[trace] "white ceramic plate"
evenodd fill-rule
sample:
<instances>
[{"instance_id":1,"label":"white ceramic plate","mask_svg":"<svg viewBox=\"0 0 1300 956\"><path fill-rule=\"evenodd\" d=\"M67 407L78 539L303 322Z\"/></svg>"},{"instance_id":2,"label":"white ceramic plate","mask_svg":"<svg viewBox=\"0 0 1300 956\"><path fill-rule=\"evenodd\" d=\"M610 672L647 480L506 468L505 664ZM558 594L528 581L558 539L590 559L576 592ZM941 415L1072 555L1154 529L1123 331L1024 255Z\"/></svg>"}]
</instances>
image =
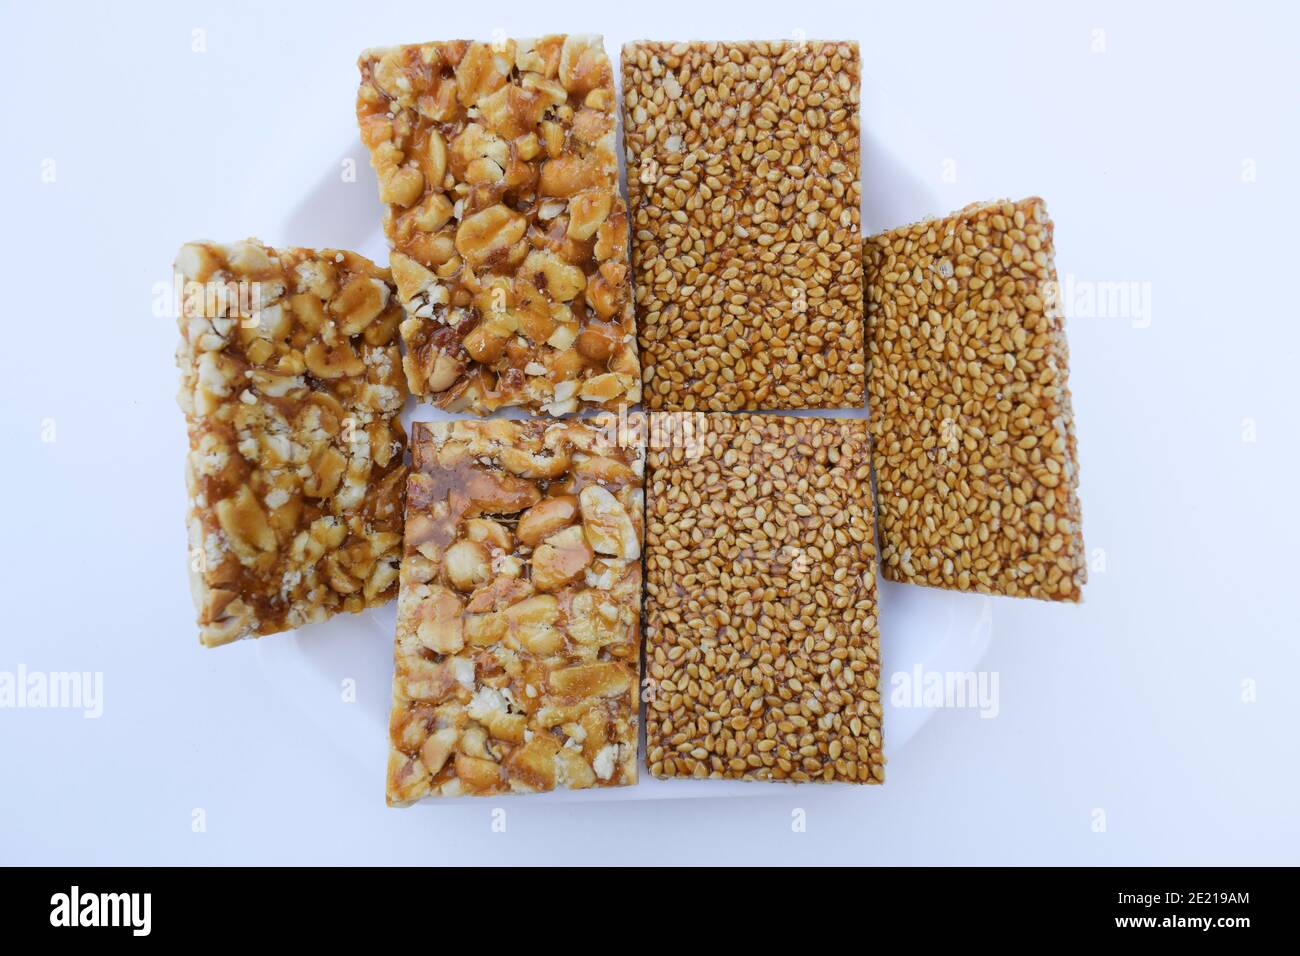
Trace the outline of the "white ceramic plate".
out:
<instances>
[{"instance_id":1,"label":"white ceramic plate","mask_svg":"<svg viewBox=\"0 0 1300 956\"><path fill-rule=\"evenodd\" d=\"M357 615L342 615L321 624L256 642L257 651L267 679L301 710L305 721L328 739L335 740L347 759L357 762L359 772L374 777L377 795L382 792L387 754L387 729L396 611L392 604ZM926 672L973 672L991 640L993 601L987 597L880 581L879 585L885 712L883 731L887 759L898 753L932 714L933 709L893 704L891 692L895 674L911 675L918 666ZM641 800L670 798L772 795L775 784L735 781L660 781L643 772L636 787L553 792L532 798L547 800ZM408 428L411 420L434 420L454 417L422 405L403 416ZM845 417L865 417L865 410L824 413Z\"/></svg>"},{"instance_id":2,"label":"white ceramic plate","mask_svg":"<svg viewBox=\"0 0 1300 956\"><path fill-rule=\"evenodd\" d=\"M358 773L374 778L377 799L382 799L386 761L395 604L356 615L346 615L284 635L255 642L265 677L301 712L305 725L337 744L342 758L354 763ZM991 598L881 582L880 587L885 709L883 729L887 759L897 755L931 716L934 709L896 706L890 701L891 676L900 673L911 674L918 665L926 671L975 671L991 639L993 604ZM592 800L647 800L673 798L773 795L781 784L733 781L663 781L651 778L642 765L641 781L634 787L547 793L529 799L567 801ZM436 805L446 801L425 801L420 805Z\"/></svg>"},{"instance_id":3,"label":"white ceramic plate","mask_svg":"<svg viewBox=\"0 0 1300 956\"><path fill-rule=\"evenodd\" d=\"M356 615L344 615L300 631L257 642L257 652L267 678L300 710L306 723L337 744L341 753L374 781L377 798L382 800L387 752L387 733L395 605ZM899 753L932 714L932 709L895 706L889 697L894 674L912 674L918 665L926 671L961 672L976 670L991 637L993 601L988 597L879 582L883 669L881 693L885 700L883 731L887 759ZM307 244L329 235L334 246L356 250L382 263L388 251L379 226L382 214L366 156L359 143L346 148L286 220L280 234L289 243ZM661 781L648 776L642 763L641 782L633 787L554 792L529 797L534 800L575 801L647 800L673 798L772 795L788 785L733 781ZM413 401L402 418L408 429L412 420L438 420L456 417ZM811 416L866 418L865 408L833 411L788 413ZM347 181L338 171L354 168L356 181ZM888 194L891 185L877 177L876 188ZM872 196L866 195L863 207L873 211ZM422 801L421 806L439 805L450 801Z\"/></svg>"}]
</instances>

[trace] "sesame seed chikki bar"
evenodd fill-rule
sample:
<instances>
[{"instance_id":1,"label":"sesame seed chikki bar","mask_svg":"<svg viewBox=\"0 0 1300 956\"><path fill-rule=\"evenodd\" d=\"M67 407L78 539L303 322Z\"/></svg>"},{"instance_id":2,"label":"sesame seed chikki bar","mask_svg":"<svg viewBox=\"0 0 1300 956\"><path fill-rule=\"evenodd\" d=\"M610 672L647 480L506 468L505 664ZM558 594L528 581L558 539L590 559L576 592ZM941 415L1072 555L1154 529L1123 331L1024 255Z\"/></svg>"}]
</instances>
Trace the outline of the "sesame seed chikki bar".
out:
<instances>
[{"instance_id":1,"label":"sesame seed chikki bar","mask_svg":"<svg viewBox=\"0 0 1300 956\"><path fill-rule=\"evenodd\" d=\"M974 204L949 217L900 228L864 241L869 333L868 382L884 576L888 579L970 591L1078 602L1086 576L1078 487L1077 449L1068 382L1068 347L1056 290L1052 223L1041 198Z\"/></svg>"},{"instance_id":2,"label":"sesame seed chikki bar","mask_svg":"<svg viewBox=\"0 0 1300 956\"><path fill-rule=\"evenodd\" d=\"M395 334L402 315L386 271L355 253L331 250L272 249L252 240L227 245L196 241L181 248L174 267L184 282L179 322L182 340L176 357L183 381L178 400L187 418L190 449L186 464L192 580L202 644L209 646L277 632L387 602L396 596L406 467L404 461L406 438L398 417L407 393Z\"/></svg>"},{"instance_id":3,"label":"sesame seed chikki bar","mask_svg":"<svg viewBox=\"0 0 1300 956\"><path fill-rule=\"evenodd\" d=\"M629 271L627 212L618 188L614 76L599 36L558 35L529 40L431 42L362 53L357 111L361 134L377 173L394 278L409 317L400 325L410 390L446 409L485 414L509 405L561 415L583 407L633 405L640 401L641 389Z\"/></svg>"},{"instance_id":4,"label":"sesame seed chikki bar","mask_svg":"<svg viewBox=\"0 0 1300 956\"><path fill-rule=\"evenodd\" d=\"M875 783L885 779L881 729L880 666L868 436L865 421L749 415L653 413L647 459L646 719L648 765L654 776Z\"/></svg>"},{"instance_id":5,"label":"sesame seed chikki bar","mask_svg":"<svg viewBox=\"0 0 1300 956\"><path fill-rule=\"evenodd\" d=\"M858 44L846 41L682 43L640 41L623 47L624 126L639 332L647 408L671 410L736 410L862 406L864 357L859 218L860 192L859 59Z\"/></svg>"},{"instance_id":6,"label":"sesame seed chikki bar","mask_svg":"<svg viewBox=\"0 0 1300 956\"><path fill-rule=\"evenodd\" d=\"M408 483L405 555L401 567L387 793L389 804L402 805L427 796L479 795L632 784L636 781L644 457L641 416L606 415L580 421L504 420L417 423L413 429L414 467Z\"/></svg>"}]
</instances>

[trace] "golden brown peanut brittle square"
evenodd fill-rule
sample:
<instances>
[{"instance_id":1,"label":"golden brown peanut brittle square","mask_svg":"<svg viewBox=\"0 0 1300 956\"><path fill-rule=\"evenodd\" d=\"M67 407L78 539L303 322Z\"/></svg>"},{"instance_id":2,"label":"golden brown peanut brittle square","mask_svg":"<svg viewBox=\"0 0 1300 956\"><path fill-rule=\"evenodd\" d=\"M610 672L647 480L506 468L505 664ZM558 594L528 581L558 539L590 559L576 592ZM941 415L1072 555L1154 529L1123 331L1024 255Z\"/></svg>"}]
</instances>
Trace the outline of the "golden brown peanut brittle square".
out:
<instances>
[{"instance_id":1,"label":"golden brown peanut brittle square","mask_svg":"<svg viewBox=\"0 0 1300 956\"><path fill-rule=\"evenodd\" d=\"M866 421L715 413L695 416L654 412L649 428L646 522L646 693L647 762L652 775L671 777L874 783L884 781L874 535Z\"/></svg>"},{"instance_id":2,"label":"golden brown peanut brittle square","mask_svg":"<svg viewBox=\"0 0 1300 956\"><path fill-rule=\"evenodd\" d=\"M672 410L739 410L856 407L863 405L864 352L859 219L860 192L859 57L857 43L843 41L678 43L641 41L624 46L622 59L625 137L638 321L646 408Z\"/></svg>"},{"instance_id":3,"label":"golden brown peanut brittle square","mask_svg":"<svg viewBox=\"0 0 1300 956\"><path fill-rule=\"evenodd\" d=\"M579 421L503 420L418 423L413 427L414 466L408 482L405 556L401 568L387 791L389 804L402 805L427 796L480 795L626 785L636 782L644 464L641 415L620 418L612 414Z\"/></svg>"},{"instance_id":4,"label":"golden brown peanut brittle square","mask_svg":"<svg viewBox=\"0 0 1300 956\"><path fill-rule=\"evenodd\" d=\"M627 212L618 185L615 94L612 70L599 36L559 35L527 40L433 42L365 52L359 60L358 122L379 181L394 278L408 315L401 328L410 391L445 409L485 414L508 405L558 415L594 405L611 409L638 403L641 389L629 271Z\"/></svg>"},{"instance_id":5,"label":"golden brown peanut brittle square","mask_svg":"<svg viewBox=\"0 0 1300 956\"><path fill-rule=\"evenodd\" d=\"M878 499L883 575L888 579L969 591L1067 601L1080 601L1086 573L1078 494L1077 448L1068 382L1068 349L1053 257L1053 226L1041 198L971 205L947 218L918 223L867 239L864 244L869 336L868 385Z\"/></svg>"},{"instance_id":6,"label":"golden brown peanut brittle square","mask_svg":"<svg viewBox=\"0 0 1300 956\"><path fill-rule=\"evenodd\" d=\"M178 399L187 419L190 447L186 472L190 499L191 578L199 613L200 641L208 647L290 629L334 615L384 603L395 597L401 546L405 435L398 417L407 394L395 335L402 315L386 271L353 252L272 249L250 239L229 246L197 241L181 248L175 267L183 284L178 361L183 382Z\"/></svg>"}]
</instances>

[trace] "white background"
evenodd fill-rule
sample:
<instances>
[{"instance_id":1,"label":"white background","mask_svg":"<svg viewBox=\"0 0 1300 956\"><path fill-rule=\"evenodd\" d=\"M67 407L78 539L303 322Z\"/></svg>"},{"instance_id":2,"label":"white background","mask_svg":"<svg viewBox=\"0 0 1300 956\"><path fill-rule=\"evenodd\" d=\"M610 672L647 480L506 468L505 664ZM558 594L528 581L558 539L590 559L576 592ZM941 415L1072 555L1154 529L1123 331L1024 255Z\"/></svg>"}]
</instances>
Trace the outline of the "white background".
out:
<instances>
[{"instance_id":1,"label":"white background","mask_svg":"<svg viewBox=\"0 0 1300 956\"><path fill-rule=\"evenodd\" d=\"M3 346L0 350L3 534L0 670L102 671L105 714L95 721L68 710L0 709L0 863L259 862L1300 863L1300 696L1297 692L1297 295L1297 14L1284 4L1014 4L673 3L530 4L370 3L81 5L3 2ZM1086 542L1095 565L1082 607L994 599L990 639L974 667L1000 676L1000 715L942 710L892 753L885 787L823 790L763 785L737 798L568 803L527 799L393 811L383 805L384 725L392 644L380 621L330 623L312 631L207 651L197 646L185 573L184 422L175 404L174 324L152 314L154 289L185 239L258 237L275 244L352 246L383 259L375 185L354 130L355 56L365 46L463 36L490 38L495 28L516 36L565 31L602 32L612 57L627 38L856 38L863 50L864 226L872 232L991 197L1043 195L1057 223L1058 267L1082 282L1149 282L1151 317L1072 318L1069 328ZM951 619L963 621L982 598L885 585L881 618L887 673ZM490 832L493 806L508 808L506 833ZM357 704L339 701L340 681L357 680ZM359 160L355 184L339 177L346 157ZM792 809L806 811L807 832L792 832ZM192 832L194 809L206 811L207 832ZM891 708L884 731L908 722Z\"/></svg>"}]
</instances>

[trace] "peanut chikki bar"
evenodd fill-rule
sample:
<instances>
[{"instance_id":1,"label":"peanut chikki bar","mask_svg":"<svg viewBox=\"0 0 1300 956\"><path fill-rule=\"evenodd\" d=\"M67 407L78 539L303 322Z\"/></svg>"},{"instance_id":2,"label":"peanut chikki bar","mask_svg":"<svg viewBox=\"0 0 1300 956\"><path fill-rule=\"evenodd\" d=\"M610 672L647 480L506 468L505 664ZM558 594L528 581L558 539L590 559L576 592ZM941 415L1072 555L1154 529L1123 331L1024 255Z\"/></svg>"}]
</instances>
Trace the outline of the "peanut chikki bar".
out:
<instances>
[{"instance_id":1,"label":"peanut chikki bar","mask_svg":"<svg viewBox=\"0 0 1300 956\"><path fill-rule=\"evenodd\" d=\"M627 213L618 189L614 77L600 37L571 35L496 42L447 41L368 51L358 60L362 79L356 107L361 133L379 180L394 277L409 317L401 326L410 391L446 409L485 414L507 405L560 415L588 406L616 407L638 403L641 391L629 273Z\"/></svg>"},{"instance_id":2,"label":"peanut chikki bar","mask_svg":"<svg viewBox=\"0 0 1300 956\"><path fill-rule=\"evenodd\" d=\"M478 795L631 784L636 781L644 457L641 416L606 415L582 421L505 420L417 423L413 430L414 467L408 483L405 554L401 571L387 796L390 804L401 805L426 796Z\"/></svg>"},{"instance_id":3,"label":"peanut chikki bar","mask_svg":"<svg viewBox=\"0 0 1300 956\"><path fill-rule=\"evenodd\" d=\"M624 126L639 331L646 405L651 409L728 410L862 406L864 357L859 218L860 190L859 53L853 42L668 43L641 41L623 47Z\"/></svg>"},{"instance_id":4,"label":"peanut chikki bar","mask_svg":"<svg viewBox=\"0 0 1300 956\"><path fill-rule=\"evenodd\" d=\"M647 482L646 721L649 770L658 777L731 778L794 781L882 782L885 774L881 734L880 667L868 438L865 421L749 415L691 415L656 413L651 416Z\"/></svg>"},{"instance_id":5,"label":"peanut chikki bar","mask_svg":"<svg viewBox=\"0 0 1300 956\"><path fill-rule=\"evenodd\" d=\"M1057 301L1052 224L1041 198L971 205L947 218L915 224L871 238L864 243L869 329L869 392L884 576L888 579L994 594L1078 601L1086 578L1078 489L1077 448L1067 379L1068 353L1063 314Z\"/></svg>"},{"instance_id":6,"label":"peanut chikki bar","mask_svg":"<svg viewBox=\"0 0 1300 956\"><path fill-rule=\"evenodd\" d=\"M395 334L402 315L386 271L357 254L332 250L272 249L250 240L227 246L200 241L183 246L174 265L182 286L179 402L187 418L190 447L187 464L191 574L202 644L210 646L291 629L339 613L384 603L395 596L401 549L405 435L398 418L406 393Z\"/></svg>"}]
</instances>

